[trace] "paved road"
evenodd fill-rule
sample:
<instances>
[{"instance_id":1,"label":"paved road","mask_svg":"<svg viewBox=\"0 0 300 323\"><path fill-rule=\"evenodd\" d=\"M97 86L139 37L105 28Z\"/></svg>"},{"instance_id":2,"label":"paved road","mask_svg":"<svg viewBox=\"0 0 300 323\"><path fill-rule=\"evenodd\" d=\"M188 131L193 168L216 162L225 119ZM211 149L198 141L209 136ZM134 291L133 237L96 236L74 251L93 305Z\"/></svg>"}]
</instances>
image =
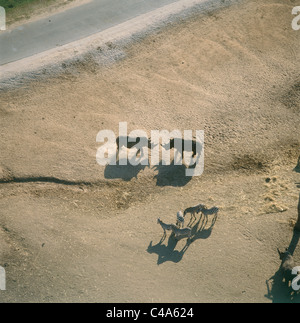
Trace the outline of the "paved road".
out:
<instances>
[{"instance_id":1,"label":"paved road","mask_svg":"<svg viewBox=\"0 0 300 323\"><path fill-rule=\"evenodd\" d=\"M48 50L57 46L66 44L75 41L106 29L126 21L135 17L176 1L177 0L93 0L92 2L68 10L44 19L29 23L10 31L0 31L0 65L2 65Z\"/></svg>"}]
</instances>

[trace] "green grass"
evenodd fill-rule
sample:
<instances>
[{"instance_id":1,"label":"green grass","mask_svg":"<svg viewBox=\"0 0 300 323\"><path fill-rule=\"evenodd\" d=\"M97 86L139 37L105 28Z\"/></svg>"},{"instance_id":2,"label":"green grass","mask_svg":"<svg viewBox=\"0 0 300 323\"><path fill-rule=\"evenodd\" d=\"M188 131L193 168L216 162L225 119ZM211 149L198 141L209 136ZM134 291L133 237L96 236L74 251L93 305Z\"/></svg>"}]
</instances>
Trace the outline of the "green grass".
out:
<instances>
[{"instance_id":1,"label":"green grass","mask_svg":"<svg viewBox=\"0 0 300 323\"><path fill-rule=\"evenodd\" d=\"M57 6L61 5L65 3L63 0L0 0L0 6L4 7L6 11L7 24L9 25L14 22L28 19L32 16L44 9L44 8L49 7L56 5ZM73 0L68 0L69 3Z\"/></svg>"},{"instance_id":2,"label":"green grass","mask_svg":"<svg viewBox=\"0 0 300 323\"><path fill-rule=\"evenodd\" d=\"M17 7L32 4L30 3L45 2L45 3L49 1L46 0L0 0L0 6L4 7L7 11L9 11Z\"/></svg>"}]
</instances>

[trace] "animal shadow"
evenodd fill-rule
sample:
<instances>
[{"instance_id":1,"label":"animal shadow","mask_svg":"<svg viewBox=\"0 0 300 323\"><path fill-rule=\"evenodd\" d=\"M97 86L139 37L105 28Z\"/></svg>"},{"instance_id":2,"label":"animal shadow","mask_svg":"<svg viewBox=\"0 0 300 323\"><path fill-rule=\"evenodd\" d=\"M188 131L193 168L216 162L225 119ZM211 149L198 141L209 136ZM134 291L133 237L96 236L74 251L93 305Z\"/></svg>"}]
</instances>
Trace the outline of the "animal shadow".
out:
<instances>
[{"instance_id":1,"label":"animal shadow","mask_svg":"<svg viewBox=\"0 0 300 323\"><path fill-rule=\"evenodd\" d=\"M280 266L276 273L266 281L267 291L266 298L270 299L274 303L300 303L300 291L296 292L290 285L290 282L286 281L281 265ZM300 233L296 231L294 231L293 237L287 250L293 255L299 241Z\"/></svg>"},{"instance_id":2,"label":"animal shadow","mask_svg":"<svg viewBox=\"0 0 300 323\"><path fill-rule=\"evenodd\" d=\"M270 278L266 281L267 291L269 292L264 296L269 299L274 303L300 303L300 293L293 290L289 283L285 281L283 273L280 267L277 272Z\"/></svg>"},{"instance_id":3,"label":"animal shadow","mask_svg":"<svg viewBox=\"0 0 300 323\"><path fill-rule=\"evenodd\" d=\"M183 163L179 165L175 165L174 158L170 164L171 165L164 165L162 159L159 164L151 168L159 173L153 177L156 179L156 185L161 187L168 186L180 187L184 186L191 181L193 177L186 175L186 170L195 168L196 163L188 167ZM126 143L127 141L127 147L131 148L141 141L142 138L138 138L132 142L128 142L129 137L118 137L116 141L117 145L117 161L116 165L109 164L105 167L104 174L105 179L121 179L125 181L129 181L133 178L137 178L138 174L147 167L150 165L142 165L139 163L136 165L132 165L128 159L125 165L120 164L120 149L125 147L121 146L121 138ZM143 149L139 149L134 157L134 161L136 162L136 157L138 160L142 160L144 156ZM149 149L153 147L149 138L143 138L145 142L144 146L140 147ZM198 155L197 162L200 160Z\"/></svg>"},{"instance_id":4,"label":"animal shadow","mask_svg":"<svg viewBox=\"0 0 300 323\"><path fill-rule=\"evenodd\" d=\"M165 262L170 261L177 263L181 261L183 257L184 254L188 248L190 244L187 240L187 242L185 246L179 251L174 249L176 246L179 240L176 239L174 234L170 234L167 245L162 244L164 240L165 239L161 239L156 245L153 245L151 241L147 249L147 252L151 254L155 252L158 256L157 265L159 265Z\"/></svg>"},{"instance_id":5,"label":"animal shadow","mask_svg":"<svg viewBox=\"0 0 300 323\"><path fill-rule=\"evenodd\" d=\"M218 214L218 213L214 215L214 216L209 227L207 227L208 221L208 217L201 214L201 215L198 221L192 228L192 234L191 243L199 239L206 239L210 237L214 226L217 220Z\"/></svg>"},{"instance_id":6,"label":"animal shadow","mask_svg":"<svg viewBox=\"0 0 300 323\"><path fill-rule=\"evenodd\" d=\"M200 218L196 224L192 228L192 234L191 238L187 239L185 245L180 251L175 249L178 242L183 239L187 238L183 237L176 238L173 233L169 236L167 245L162 244L165 240L165 233L159 242L154 246L152 240L147 248L147 252L151 254L154 253L158 255L157 266L165 262L170 261L177 263L182 260L184 255L192 243L199 239L206 239L210 237L214 226L216 222L217 218L217 213L212 220L211 225L206 229L207 221L204 216Z\"/></svg>"},{"instance_id":7,"label":"animal shadow","mask_svg":"<svg viewBox=\"0 0 300 323\"><path fill-rule=\"evenodd\" d=\"M105 179L121 179L125 181L129 181L133 178L137 178L138 174L149 165L141 165L141 163L134 165L131 164L128 156L120 161L120 150L123 146L122 143L126 144L127 148L131 148L139 143L140 145L139 149L133 157L135 159L141 160L144 156L143 149L146 148L148 149L151 148L151 141L146 137L142 137L133 138L127 137L116 137L117 151L117 160L116 165L112 165L108 164L105 169L104 174ZM144 144L143 146L141 142L143 138ZM121 165L125 163L128 165Z\"/></svg>"},{"instance_id":8,"label":"animal shadow","mask_svg":"<svg viewBox=\"0 0 300 323\"><path fill-rule=\"evenodd\" d=\"M187 168L184 164L180 165L174 165L174 161L173 159L170 165L165 165L159 164L161 165L154 166L154 170L158 172L158 174L154 176L154 179L156 179L156 185L161 187L168 186L178 187L182 187L189 183L191 181L192 177L190 176L186 176L186 172L185 174Z\"/></svg>"},{"instance_id":9,"label":"animal shadow","mask_svg":"<svg viewBox=\"0 0 300 323\"><path fill-rule=\"evenodd\" d=\"M128 165L119 165L119 161L116 165L108 165L105 167L104 176L107 179L121 179L125 181L129 181L133 178L137 178L138 174L148 166L140 165L140 164L135 166L131 165L128 161Z\"/></svg>"}]
</instances>

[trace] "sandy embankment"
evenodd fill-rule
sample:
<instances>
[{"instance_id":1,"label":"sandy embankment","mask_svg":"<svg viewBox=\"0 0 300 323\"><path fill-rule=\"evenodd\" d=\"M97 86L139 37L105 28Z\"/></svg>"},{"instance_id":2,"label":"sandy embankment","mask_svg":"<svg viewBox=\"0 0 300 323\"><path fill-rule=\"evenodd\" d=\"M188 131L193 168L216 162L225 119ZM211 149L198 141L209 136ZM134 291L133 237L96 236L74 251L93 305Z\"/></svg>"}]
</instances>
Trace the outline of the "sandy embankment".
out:
<instances>
[{"instance_id":1,"label":"sandy embankment","mask_svg":"<svg viewBox=\"0 0 300 323\"><path fill-rule=\"evenodd\" d=\"M1 92L0 103L1 146L0 173L3 182L0 186L0 237L1 241L0 261L7 266L8 290L0 296L1 301L188 301L269 302L271 296L275 300L287 300L285 291L277 280L269 297L266 282L277 271L280 263L275 249L288 247L293 233L290 225L297 216L299 173L293 171L299 156L299 58L299 33L291 29L293 2L269 0L265 1L250 1L227 8L202 13L195 10L189 19L175 23L122 49L112 42L100 47L83 61L64 65L62 74L27 83L22 87ZM202 177L190 179L182 176L182 169L160 167L139 169L101 168L96 162L96 134L103 129L118 130L118 121L128 121L130 130L143 129L149 133L151 129L205 129L205 171ZM221 210L214 226L210 226L211 217L205 228L199 223L192 229L196 239L184 252L185 239L176 244L171 237L159 244L162 232L156 223L157 216L168 222L174 221L177 210L199 203L220 206ZM121 59L108 66L95 63L110 54L120 53ZM294 258L300 262L300 251L297 247Z\"/></svg>"}]
</instances>

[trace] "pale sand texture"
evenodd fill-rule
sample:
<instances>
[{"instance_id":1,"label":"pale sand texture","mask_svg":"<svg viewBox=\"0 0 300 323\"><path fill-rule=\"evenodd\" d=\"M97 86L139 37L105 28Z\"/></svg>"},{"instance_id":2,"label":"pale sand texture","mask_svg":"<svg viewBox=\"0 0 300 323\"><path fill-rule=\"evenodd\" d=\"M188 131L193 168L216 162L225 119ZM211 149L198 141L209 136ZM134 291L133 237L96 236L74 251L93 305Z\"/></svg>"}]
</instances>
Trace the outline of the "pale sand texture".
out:
<instances>
[{"instance_id":1,"label":"pale sand texture","mask_svg":"<svg viewBox=\"0 0 300 323\"><path fill-rule=\"evenodd\" d=\"M280 0L252 1L218 10L192 13L189 19L170 24L150 35L124 47L113 42L99 48L83 60L62 64L62 73L24 83L22 87L3 90L0 97L0 155L0 213L1 264L6 264L8 281L6 294L0 293L0 301L26 301L175 302L270 302L266 282L278 270L280 262L276 249L288 247L293 234L292 225L296 221L300 179L299 172L293 171L298 161L300 144L299 137L300 108L299 47L300 33L291 29L293 1ZM203 176L193 179L182 176L184 169L171 167L143 168L100 167L96 162L96 134L103 129L118 131L118 121L127 121L131 130L142 129L150 134L151 129L205 129L205 170ZM194 239L185 252L179 252L185 247L185 238L176 244L172 237L158 244L163 232L156 222L158 217L167 222L175 222L177 211L199 203L220 206L217 222L211 227L211 217L204 228L201 221L193 227ZM274 301L289 301L286 290L276 281L271 295ZM299 246L293 253L300 266Z\"/></svg>"}]
</instances>

